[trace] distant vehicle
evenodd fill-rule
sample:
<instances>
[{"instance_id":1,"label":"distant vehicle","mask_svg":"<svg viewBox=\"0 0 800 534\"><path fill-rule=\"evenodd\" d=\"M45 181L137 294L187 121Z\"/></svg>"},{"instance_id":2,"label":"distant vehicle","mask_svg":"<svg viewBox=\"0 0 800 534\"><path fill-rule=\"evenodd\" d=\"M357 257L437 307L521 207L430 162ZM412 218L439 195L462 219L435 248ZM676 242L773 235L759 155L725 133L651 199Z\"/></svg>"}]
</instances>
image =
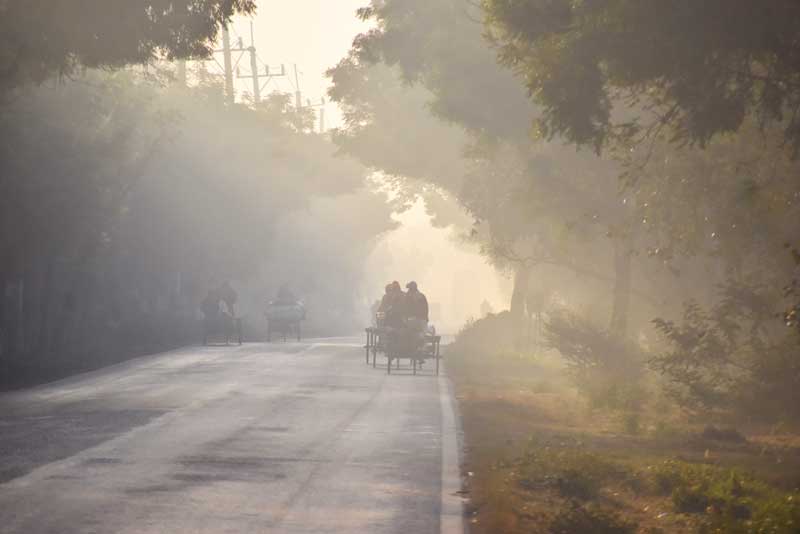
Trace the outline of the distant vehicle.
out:
<instances>
[{"instance_id":1,"label":"distant vehicle","mask_svg":"<svg viewBox=\"0 0 800 534\"><path fill-rule=\"evenodd\" d=\"M370 356L372 356L372 366L376 367L377 354L382 353L387 357L387 373L391 374L393 366L399 370L401 359L408 359L414 375L426 360L431 359L435 362L435 374L439 375L440 359L440 348L441 336L437 335L435 329L432 325L422 331L406 326L394 327L385 325L385 317L381 316L382 312L377 312L375 320L376 326L366 328L366 363L370 364Z\"/></svg>"},{"instance_id":2,"label":"distant vehicle","mask_svg":"<svg viewBox=\"0 0 800 534\"><path fill-rule=\"evenodd\" d=\"M203 345L207 346L215 339L224 339L224 343L228 345L234 340L238 345L242 345L242 323L240 318L231 317L227 315L221 315L215 320L206 319L203 324Z\"/></svg>"},{"instance_id":3,"label":"distant vehicle","mask_svg":"<svg viewBox=\"0 0 800 534\"><path fill-rule=\"evenodd\" d=\"M284 341L286 341L288 336L296 337L297 341L301 341L301 323L306 317L305 308L302 301L296 301L292 303L284 301L276 300L268 303L265 314L268 324L267 334L268 338L268 342L271 342L272 334L277 333L282 335Z\"/></svg>"},{"instance_id":4,"label":"distant vehicle","mask_svg":"<svg viewBox=\"0 0 800 534\"><path fill-rule=\"evenodd\" d=\"M234 305L237 295L227 282L219 288L210 290L201 304L201 309L204 315L203 326L203 345L208 345L213 338L223 338L227 346L234 338L240 346L242 342L242 325L241 318L234 316ZM225 310L221 305L224 301Z\"/></svg>"}]
</instances>

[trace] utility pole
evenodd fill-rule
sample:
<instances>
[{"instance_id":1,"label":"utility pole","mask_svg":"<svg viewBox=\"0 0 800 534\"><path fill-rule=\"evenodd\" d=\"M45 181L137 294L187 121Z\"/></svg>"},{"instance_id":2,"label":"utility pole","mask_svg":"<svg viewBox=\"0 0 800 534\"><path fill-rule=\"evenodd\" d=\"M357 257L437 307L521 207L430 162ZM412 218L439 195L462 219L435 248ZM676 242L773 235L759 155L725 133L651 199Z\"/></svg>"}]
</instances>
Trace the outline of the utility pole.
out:
<instances>
[{"instance_id":1,"label":"utility pole","mask_svg":"<svg viewBox=\"0 0 800 534\"><path fill-rule=\"evenodd\" d=\"M319 129L320 133L325 133L325 101L322 97L319 104L311 104L310 99L304 107L302 103L302 95L298 71L297 64L294 64L295 92L295 106L298 113L305 108L319 108Z\"/></svg>"},{"instance_id":2,"label":"utility pole","mask_svg":"<svg viewBox=\"0 0 800 534\"><path fill-rule=\"evenodd\" d=\"M235 99L233 77L233 70L231 50L230 37L227 24L224 24L222 29L223 39L223 49L225 88L225 96L228 104L233 104Z\"/></svg>"},{"instance_id":3,"label":"utility pole","mask_svg":"<svg viewBox=\"0 0 800 534\"><path fill-rule=\"evenodd\" d=\"M239 45L241 52L249 52L250 58L250 74L241 75L237 69L237 78L249 78L252 80L253 92L253 99L255 104L259 103L261 99L261 92L271 78L285 76L286 74L284 65L281 65L280 73L273 74L268 65L264 65L264 73L259 73L258 60L255 46L253 24L251 20L250 24L251 40L251 45L247 49L243 48L240 38ZM262 87L260 79L267 78L267 82Z\"/></svg>"},{"instance_id":4,"label":"utility pole","mask_svg":"<svg viewBox=\"0 0 800 534\"><path fill-rule=\"evenodd\" d=\"M302 95L300 87L297 65L298 64L294 64L294 68L295 86L296 90L295 95L295 104L298 111L302 108Z\"/></svg>"},{"instance_id":5,"label":"utility pole","mask_svg":"<svg viewBox=\"0 0 800 534\"><path fill-rule=\"evenodd\" d=\"M260 102L260 87L258 69L257 58L254 38L253 21L250 22L251 45L249 48L251 67L253 86L253 97L256 104Z\"/></svg>"},{"instance_id":6,"label":"utility pole","mask_svg":"<svg viewBox=\"0 0 800 534\"><path fill-rule=\"evenodd\" d=\"M253 24L251 20L250 24L251 42L249 47L244 46L242 38L238 37L235 48L231 46L230 32L226 23L222 27L222 49L214 50L214 54L222 54L224 61L221 65L216 55L209 58L223 71L224 83L225 102L230 105L235 104L235 91L234 76L239 79L252 79L253 99L255 105L261 101L261 94L271 78L286 76L286 68L282 64L278 73L271 72L269 65L264 65L264 72L259 74L259 63L255 44ZM186 60L178 61L176 77L178 82L185 87L187 83L186 70ZM239 65L245 53L249 53L250 65L250 74L240 74ZM201 61L199 65L200 69L199 74L200 81L204 82L209 74L205 69L205 62ZM261 79L268 79L262 86ZM233 53L239 53L234 61ZM220 76L216 73L211 76Z\"/></svg>"}]
</instances>

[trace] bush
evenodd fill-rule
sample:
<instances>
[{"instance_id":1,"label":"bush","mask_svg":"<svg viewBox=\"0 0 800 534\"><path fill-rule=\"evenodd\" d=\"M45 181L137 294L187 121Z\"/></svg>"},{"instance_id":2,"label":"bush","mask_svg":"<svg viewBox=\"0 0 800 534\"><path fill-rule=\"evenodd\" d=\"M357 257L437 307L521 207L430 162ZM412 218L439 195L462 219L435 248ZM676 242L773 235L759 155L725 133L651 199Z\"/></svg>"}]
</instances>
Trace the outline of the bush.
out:
<instances>
[{"instance_id":1,"label":"bush","mask_svg":"<svg viewBox=\"0 0 800 534\"><path fill-rule=\"evenodd\" d=\"M532 488L546 486L554 488L565 498L585 501L595 498L605 483L624 478L627 471L621 467L593 454L573 449L553 449L532 444L521 460L519 468L520 484L524 487Z\"/></svg>"},{"instance_id":2,"label":"bush","mask_svg":"<svg viewBox=\"0 0 800 534\"><path fill-rule=\"evenodd\" d=\"M638 410L646 397L646 390L641 384L644 371L644 359L639 347L595 326L590 322L572 313L562 311L553 314L545 324L545 339L548 347L558 351L565 362L576 385L594 407L631 411Z\"/></svg>"},{"instance_id":3,"label":"bush","mask_svg":"<svg viewBox=\"0 0 800 534\"><path fill-rule=\"evenodd\" d=\"M514 337L514 322L509 312L502 312L498 314L490 314L480 320L469 320L458 333L454 342L448 352L458 353L464 355L474 355L482 357L489 355L495 355L514 351L513 343Z\"/></svg>"},{"instance_id":4,"label":"bush","mask_svg":"<svg viewBox=\"0 0 800 534\"><path fill-rule=\"evenodd\" d=\"M706 465L691 464L675 460L671 460L651 468L652 482L658 493L669 495L677 512L702 515L705 532L744 533L797 534L800 524L800 495L781 491L751 477L732 470Z\"/></svg>"},{"instance_id":5,"label":"bush","mask_svg":"<svg viewBox=\"0 0 800 534\"><path fill-rule=\"evenodd\" d=\"M800 378L800 335L796 329L786 328L775 306L776 297L770 290L757 286L729 282L722 289L720 302L708 310L693 302L686 303L681 324L661 319L654 320L668 347L650 361L650 367L667 379L666 392L683 407L692 411L733 410L737 413L757 416L768 421L787 419L800 420L796 391Z\"/></svg>"},{"instance_id":6,"label":"bush","mask_svg":"<svg viewBox=\"0 0 800 534\"><path fill-rule=\"evenodd\" d=\"M641 425L640 418L639 414L635 412L628 412L623 417L623 427L625 432L632 435L636 435L640 433L641 429Z\"/></svg>"},{"instance_id":7,"label":"bush","mask_svg":"<svg viewBox=\"0 0 800 534\"><path fill-rule=\"evenodd\" d=\"M571 503L569 506L559 511L551 521L548 530L553 534L633 534L636 530L637 526L624 520L617 514L612 511L602 509L598 507L586 507Z\"/></svg>"}]
</instances>

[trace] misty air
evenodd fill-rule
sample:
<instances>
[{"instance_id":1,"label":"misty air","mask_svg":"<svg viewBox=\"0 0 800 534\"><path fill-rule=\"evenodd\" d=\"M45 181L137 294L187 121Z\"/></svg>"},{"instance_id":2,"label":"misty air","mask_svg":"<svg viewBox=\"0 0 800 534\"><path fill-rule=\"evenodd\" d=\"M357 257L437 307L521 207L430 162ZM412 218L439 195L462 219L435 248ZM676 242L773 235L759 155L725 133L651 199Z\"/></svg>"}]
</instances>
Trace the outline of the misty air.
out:
<instances>
[{"instance_id":1,"label":"misty air","mask_svg":"<svg viewBox=\"0 0 800 534\"><path fill-rule=\"evenodd\" d=\"M0 0L0 533L654 534L800 534L800 5L794 0L604 0Z\"/></svg>"}]
</instances>

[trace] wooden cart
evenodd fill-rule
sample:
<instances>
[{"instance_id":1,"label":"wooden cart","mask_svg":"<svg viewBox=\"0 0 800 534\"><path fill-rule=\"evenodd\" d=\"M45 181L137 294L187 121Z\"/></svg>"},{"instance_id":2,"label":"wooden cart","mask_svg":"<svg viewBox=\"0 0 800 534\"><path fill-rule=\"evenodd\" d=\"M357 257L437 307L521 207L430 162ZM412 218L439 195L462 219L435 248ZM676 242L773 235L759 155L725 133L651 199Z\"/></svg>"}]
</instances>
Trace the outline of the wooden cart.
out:
<instances>
[{"instance_id":1,"label":"wooden cart","mask_svg":"<svg viewBox=\"0 0 800 534\"><path fill-rule=\"evenodd\" d=\"M422 362L433 359L435 363L435 375L439 374L441 354L440 349L441 335L425 334L422 342L414 338L414 334L405 329L395 329L387 327L369 327L365 329L366 334L365 355L367 364L369 364L371 355L373 367L376 367L377 356L381 352L387 359L387 373L391 373L394 364L395 369L400 369L402 359L408 359L413 374L417 374L417 370L421 368Z\"/></svg>"}]
</instances>

